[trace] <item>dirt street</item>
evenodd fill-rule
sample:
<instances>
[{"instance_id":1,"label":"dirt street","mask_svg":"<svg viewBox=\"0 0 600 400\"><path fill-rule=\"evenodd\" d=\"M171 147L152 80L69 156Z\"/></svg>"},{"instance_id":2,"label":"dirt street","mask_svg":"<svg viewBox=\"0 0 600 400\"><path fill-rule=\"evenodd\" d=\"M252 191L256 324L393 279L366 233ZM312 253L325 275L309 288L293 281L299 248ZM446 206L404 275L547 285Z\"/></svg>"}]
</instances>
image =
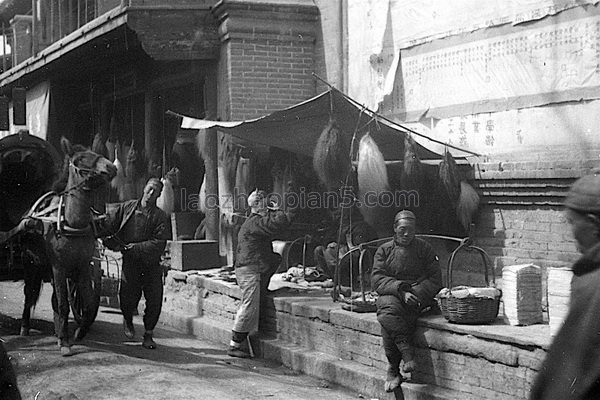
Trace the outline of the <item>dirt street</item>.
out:
<instances>
[{"instance_id":1,"label":"dirt street","mask_svg":"<svg viewBox=\"0 0 600 400\"><path fill-rule=\"evenodd\" d=\"M51 286L45 283L42 297L34 313L32 335L27 337L18 336L23 299L23 282L0 282L0 336L3 340L18 374L18 383L24 399L70 399L237 399L358 399L359 395L319 380L298 374L282 366L260 360L232 359L225 354L225 347L166 329L157 329L154 336L159 348L147 351L140 344L143 327L140 315L134 318L137 340L129 342L122 333L120 312L116 309L101 307L98 317L87 337L73 346L75 356L61 357L53 334L52 315L50 303Z\"/></svg>"}]
</instances>

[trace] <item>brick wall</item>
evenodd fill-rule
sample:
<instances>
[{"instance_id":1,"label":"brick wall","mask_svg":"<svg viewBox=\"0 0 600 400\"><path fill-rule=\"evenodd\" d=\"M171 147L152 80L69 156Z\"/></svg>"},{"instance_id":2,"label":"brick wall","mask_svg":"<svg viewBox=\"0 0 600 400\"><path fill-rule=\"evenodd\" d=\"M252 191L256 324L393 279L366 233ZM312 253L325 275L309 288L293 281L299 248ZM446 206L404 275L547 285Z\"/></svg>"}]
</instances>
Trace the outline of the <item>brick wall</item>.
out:
<instances>
[{"instance_id":1,"label":"brick wall","mask_svg":"<svg viewBox=\"0 0 600 400\"><path fill-rule=\"evenodd\" d=\"M219 115L225 120L235 120L258 117L294 105L315 95L316 91L315 79L312 75L315 69L315 44L317 33L318 9L312 1L296 1L289 4L282 2L271 4L264 2L259 3L227 2L220 3L212 12L220 22L219 33L222 43L222 48L220 61L223 83L219 90Z\"/></svg>"},{"instance_id":2,"label":"brick wall","mask_svg":"<svg viewBox=\"0 0 600 400\"><path fill-rule=\"evenodd\" d=\"M230 66L229 70L230 100L230 111L232 119L242 119L251 118L268 114L274 111L294 105L315 95L315 83L312 75L314 64L314 40L310 38L296 38L286 35L255 34L248 37L242 37L230 40L229 47Z\"/></svg>"},{"instance_id":3,"label":"brick wall","mask_svg":"<svg viewBox=\"0 0 600 400\"><path fill-rule=\"evenodd\" d=\"M542 267L544 301L546 305L547 279L548 268L569 268L579 257L571 231L564 214L563 202L565 194L576 179L593 171L600 167L600 162L596 160L570 160L564 161L510 162L499 163L476 164L471 182L480 194L482 202L475 222L474 243L482 248L488 253L495 268L496 276L501 278L502 266L531 263ZM466 271L472 275L478 272ZM497 279L500 287L502 279Z\"/></svg>"},{"instance_id":4,"label":"brick wall","mask_svg":"<svg viewBox=\"0 0 600 400\"><path fill-rule=\"evenodd\" d=\"M494 258L496 267L515 264L532 263L545 267L560 267L569 266L578 256L569 226L565 218L562 206L528 206L508 205L501 208L495 205L485 205L481 210L475 235L477 244L485 248L489 255Z\"/></svg>"}]
</instances>

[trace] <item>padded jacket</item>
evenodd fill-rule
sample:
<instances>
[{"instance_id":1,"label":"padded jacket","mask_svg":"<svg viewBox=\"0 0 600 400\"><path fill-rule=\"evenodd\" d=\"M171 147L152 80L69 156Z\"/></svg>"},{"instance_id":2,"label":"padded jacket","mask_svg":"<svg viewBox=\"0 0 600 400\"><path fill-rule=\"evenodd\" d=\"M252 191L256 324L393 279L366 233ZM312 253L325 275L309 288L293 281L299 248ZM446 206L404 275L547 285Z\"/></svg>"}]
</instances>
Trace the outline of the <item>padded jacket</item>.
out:
<instances>
[{"instance_id":1,"label":"padded jacket","mask_svg":"<svg viewBox=\"0 0 600 400\"><path fill-rule=\"evenodd\" d=\"M242 267L255 265L259 268L259 272L267 271L279 257L275 256L273 252L272 243L273 236L289 226L293 215L280 210L268 210L264 215L255 213L252 213L242 225L238 234L238 242L236 252L236 256L235 267Z\"/></svg>"},{"instance_id":2,"label":"padded jacket","mask_svg":"<svg viewBox=\"0 0 600 400\"><path fill-rule=\"evenodd\" d=\"M394 295L402 298L403 293L408 291L416 295L423 306L431 304L435 295L439 292L442 286L441 272L438 259L431 245L422 239L415 237L408 246L402 246L394 240L385 243L379 247L375 254L371 277L372 289L380 295Z\"/></svg>"},{"instance_id":3,"label":"padded jacket","mask_svg":"<svg viewBox=\"0 0 600 400\"><path fill-rule=\"evenodd\" d=\"M115 232L118 242L134 245L128 252L131 256L142 258L151 263L158 263L165 248L166 242L170 237L170 227L168 223L168 219L164 211L157 207L151 208L145 224L140 232L135 232L135 238L123 237L122 229L134 213L139 204L140 200L131 200L121 203L111 203L106 205L106 212L111 232Z\"/></svg>"}]
</instances>

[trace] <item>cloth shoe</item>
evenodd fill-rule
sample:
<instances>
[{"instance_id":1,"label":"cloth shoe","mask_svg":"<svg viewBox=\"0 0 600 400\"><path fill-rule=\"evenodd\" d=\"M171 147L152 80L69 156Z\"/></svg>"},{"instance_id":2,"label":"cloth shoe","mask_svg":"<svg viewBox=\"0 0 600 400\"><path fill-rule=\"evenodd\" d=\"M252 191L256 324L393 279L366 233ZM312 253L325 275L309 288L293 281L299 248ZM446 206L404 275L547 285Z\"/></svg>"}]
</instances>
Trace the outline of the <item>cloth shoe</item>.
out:
<instances>
[{"instance_id":1,"label":"cloth shoe","mask_svg":"<svg viewBox=\"0 0 600 400\"><path fill-rule=\"evenodd\" d=\"M62 339L58 339L58 344L61 354L61 356L65 357L69 357L73 355L74 354L70 345L67 340Z\"/></svg>"},{"instance_id":2,"label":"cloth shoe","mask_svg":"<svg viewBox=\"0 0 600 400\"><path fill-rule=\"evenodd\" d=\"M227 353L230 357L245 358L251 358L251 356L249 352L242 350L242 348L238 346L230 346L227 352Z\"/></svg>"},{"instance_id":3,"label":"cloth shoe","mask_svg":"<svg viewBox=\"0 0 600 400\"><path fill-rule=\"evenodd\" d=\"M143 339L142 346L147 349L156 349L156 344L153 339L152 334L153 333L146 332L144 335Z\"/></svg>"},{"instance_id":4,"label":"cloth shoe","mask_svg":"<svg viewBox=\"0 0 600 400\"><path fill-rule=\"evenodd\" d=\"M384 386L385 391L389 393L394 391L400 386L401 380L399 369L397 365L389 365L388 367L386 379Z\"/></svg>"},{"instance_id":5,"label":"cloth shoe","mask_svg":"<svg viewBox=\"0 0 600 400\"><path fill-rule=\"evenodd\" d=\"M123 320L123 324L124 334L128 339L133 339L135 335L135 329L132 320L128 320L124 318Z\"/></svg>"},{"instance_id":6,"label":"cloth shoe","mask_svg":"<svg viewBox=\"0 0 600 400\"><path fill-rule=\"evenodd\" d=\"M405 361L402 367L402 372L406 373L410 373L414 371L415 369L415 361L413 360L408 360L410 361Z\"/></svg>"}]
</instances>

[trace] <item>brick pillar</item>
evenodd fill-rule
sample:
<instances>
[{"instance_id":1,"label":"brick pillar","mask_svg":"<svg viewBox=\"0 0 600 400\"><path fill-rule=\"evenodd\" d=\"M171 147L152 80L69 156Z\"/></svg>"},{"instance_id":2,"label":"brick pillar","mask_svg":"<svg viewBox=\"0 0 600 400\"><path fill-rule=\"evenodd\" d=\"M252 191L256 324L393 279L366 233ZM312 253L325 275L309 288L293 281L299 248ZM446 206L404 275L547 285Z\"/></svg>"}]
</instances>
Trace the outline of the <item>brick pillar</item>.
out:
<instances>
[{"instance_id":1,"label":"brick pillar","mask_svg":"<svg viewBox=\"0 0 600 400\"><path fill-rule=\"evenodd\" d=\"M313 74L315 62L315 39L317 35L319 12L312 0L290 0L264 1L222 0L211 10L219 23L219 36L221 43L218 72L219 76L218 101L217 114L221 120L237 120L258 117L294 105L316 95L316 83ZM231 211L222 209L221 222L221 254L226 256L228 263L232 263L236 231L231 224ZM219 193L221 197L228 194Z\"/></svg>"},{"instance_id":2,"label":"brick pillar","mask_svg":"<svg viewBox=\"0 0 600 400\"><path fill-rule=\"evenodd\" d=\"M315 39L317 34L319 14L318 9L311 0L300 0L278 1L271 4L267 1L259 3L239 0L223 0L212 10L219 23L219 35L222 43L220 61L219 116L224 120L236 120L261 116L294 105L315 95L316 89L315 79L312 75L315 63Z\"/></svg>"}]
</instances>

